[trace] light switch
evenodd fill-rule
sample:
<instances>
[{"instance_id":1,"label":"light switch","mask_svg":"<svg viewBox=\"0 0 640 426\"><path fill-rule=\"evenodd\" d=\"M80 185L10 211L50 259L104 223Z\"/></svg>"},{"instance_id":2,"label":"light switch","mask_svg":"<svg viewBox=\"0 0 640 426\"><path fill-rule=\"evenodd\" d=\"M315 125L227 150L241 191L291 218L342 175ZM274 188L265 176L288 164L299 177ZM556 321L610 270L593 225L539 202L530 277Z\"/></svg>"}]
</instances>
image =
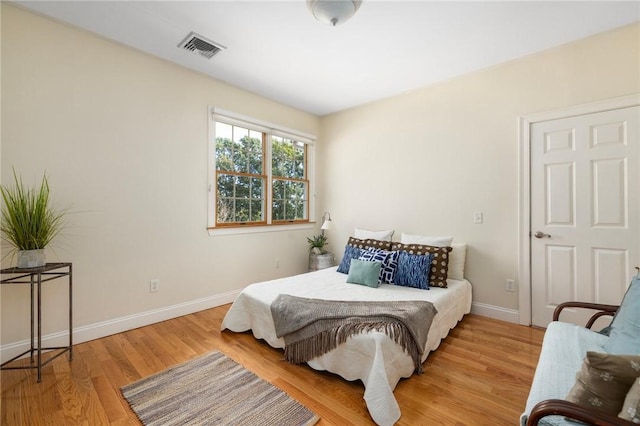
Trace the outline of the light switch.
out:
<instances>
[{"instance_id":1,"label":"light switch","mask_svg":"<svg viewBox=\"0 0 640 426\"><path fill-rule=\"evenodd\" d=\"M482 224L483 222L483 213L479 211L475 211L477 212L474 212L474 223L477 224Z\"/></svg>"}]
</instances>

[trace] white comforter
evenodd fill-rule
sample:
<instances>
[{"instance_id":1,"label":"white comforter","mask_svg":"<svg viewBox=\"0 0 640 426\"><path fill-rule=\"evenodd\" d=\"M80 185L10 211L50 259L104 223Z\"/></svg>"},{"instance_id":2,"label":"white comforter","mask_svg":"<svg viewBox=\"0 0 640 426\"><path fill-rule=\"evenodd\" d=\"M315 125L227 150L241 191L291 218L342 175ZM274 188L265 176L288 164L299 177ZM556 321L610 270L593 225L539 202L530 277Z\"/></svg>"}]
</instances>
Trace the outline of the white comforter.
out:
<instances>
[{"instance_id":1,"label":"white comforter","mask_svg":"<svg viewBox=\"0 0 640 426\"><path fill-rule=\"evenodd\" d=\"M428 291L384 284L377 288L346 283L347 275L336 272L336 267L313 272L250 285L240 293L227 313L222 323L222 330L227 329L236 332L251 330L256 338L264 339L271 347L284 348L284 339L276 337L274 324L269 306L279 293L302 297L335 300L383 301L388 300L424 300L432 302L438 310L430 329L422 361L427 358L429 351L436 349L440 342L465 314L471 311L471 284L466 280L448 280L448 288L432 288ZM365 387L364 398L371 416L376 423L384 426L394 424L402 415L392 392L401 378L412 376L414 369L412 359L401 347L381 332L370 332L354 336L334 350L308 362L312 368L338 374L347 380L361 380Z\"/></svg>"}]
</instances>

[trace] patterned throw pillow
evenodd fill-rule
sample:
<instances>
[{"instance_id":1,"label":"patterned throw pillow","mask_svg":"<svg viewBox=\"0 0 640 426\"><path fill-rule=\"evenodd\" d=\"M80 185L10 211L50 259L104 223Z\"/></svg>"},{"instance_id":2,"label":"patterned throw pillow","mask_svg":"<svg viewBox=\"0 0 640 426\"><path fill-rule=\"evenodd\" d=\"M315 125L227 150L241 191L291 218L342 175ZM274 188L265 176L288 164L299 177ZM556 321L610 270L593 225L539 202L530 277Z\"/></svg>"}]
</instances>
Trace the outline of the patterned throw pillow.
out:
<instances>
[{"instance_id":1,"label":"patterned throw pillow","mask_svg":"<svg viewBox=\"0 0 640 426\"><path fill-rule=\"evenodd\" d=\"M367 249L369 248L387 250L391 250L392 246L392 242L388 241L383 241L372 239L358 239L350 236L347 245L357 247L361 249Z\"/></svg>"},{"instance_id":2,"label":"patterned throw pillow","mask_svg":"<svg viewBox=\"0 0 640 426\"><path fill-rule=\"evenodd\" d=\"M349 274L350 264L352 259L357 259L360 255L361 251L358 247L346 245L344 254L340 264L338 267L337 272L345 274Z\"/></svg>"},{"instance_id":3,"label":"patterned throw pillow","mask_svg":"<svg viewBox=\"0 0 640 426\"><path fill-rule=\"evenodd\" d=\"M398 264L399 251L389 251L378 249L368 249L366 250L362 250L359 259L367 261L377 261L382 262L382 268L380 272L379 283L393 283L394 277Z\"/></svg>"},{"instance_id":4,"label":"patterned throw pillow","mask_svg":"<svg viewBox=\"0 0 640 426\"><path fill-rule=\"evenodd\" d=\"M449 247L439 247L415 244L408 244L394 243L392 249L395 250L405 251L410 254L419 255L433 254L429 279L429 285L435 287L447 288L447 281L449 254L453 248Z\"/></svg>"},{"instance_id":5,"label":"patterned throw pillow","mask_svg":"<svg viewBox=\"0 0 640 426\"><path fill-rule=\"evenodd\" d=\"M432 254L424 255L416 255L403 251L399 252L398 266L395 274L393 283L400 286L404 286L428 290L429 288L429 273L433 255Z\"/></svg>"},{"instance_id":6,"label":"patterned throw pillow","mask_svg":"<svg viewBox=\"0 0 640 426\"><path fill-rule=\"evenodd\" d=\"M637 378L627 394L621 411L618 415L620 418L631 421L634 423L640 423L640 378Z\"/></svg>"},{"instance_id":7,"label":"patterned throw pillow","mask_svg":"<svg viewBox=\"0 0 640 426\"><path fill-rule=\"evenodd\" d=\"M576 382L565 399L581 406L616 416L621 412L628 391L640 375L640 355L617 355L588 351L581 368L576 377Z\"/></svg>"}]
</instances>

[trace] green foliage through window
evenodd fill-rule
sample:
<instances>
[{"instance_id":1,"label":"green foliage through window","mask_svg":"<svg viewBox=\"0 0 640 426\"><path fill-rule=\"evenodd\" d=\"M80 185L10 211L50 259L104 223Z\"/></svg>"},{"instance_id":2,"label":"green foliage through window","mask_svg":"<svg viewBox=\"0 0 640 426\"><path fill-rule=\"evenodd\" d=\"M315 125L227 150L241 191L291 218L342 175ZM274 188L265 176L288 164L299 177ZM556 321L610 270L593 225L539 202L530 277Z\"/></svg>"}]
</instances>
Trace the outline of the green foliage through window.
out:
<instances>
[{"instance_id":1,"label":"green foliage through window","mask_svg":"<svg viewBox=\"0 0 640 426\"><path fill-rule=\"evenodd\" d=\"M307 220L309 183L307 178L306 145L301 142L277 136L270 136L265 133L221 122L216 122L215 166L216 170L216 223L229 225L240 224L265 224L267 220L266 208L267 204L268 184L272 185L271 215L272 223ZM271 144L271 177L267 176L265 152L269 143Z\"/></svg>"}]
</instances>

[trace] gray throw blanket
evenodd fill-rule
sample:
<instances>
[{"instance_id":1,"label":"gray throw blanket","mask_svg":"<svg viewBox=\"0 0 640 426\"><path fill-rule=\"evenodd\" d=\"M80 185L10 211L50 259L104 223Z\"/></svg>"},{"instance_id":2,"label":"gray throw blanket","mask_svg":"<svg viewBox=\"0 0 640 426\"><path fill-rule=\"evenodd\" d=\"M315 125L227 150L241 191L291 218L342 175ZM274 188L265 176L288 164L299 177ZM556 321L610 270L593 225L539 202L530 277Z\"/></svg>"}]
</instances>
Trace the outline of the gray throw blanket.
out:
<instances>
[{"instance_id":1,"label":"gray throw blanket","mask_svg":"<svg viewBox=\"0 0 640 426\"><path fill-rule=\"evenodd\" d=\"M304 298L281 294L274 300L270 306L277 337L283 337L285 342L285 359L292 363L303 363L330 351L354 335L373 330L384 332L405 350L413 359L416 374L422 373L422 357L431 323L437 311L431 302L423 301L335 301Z\"/></svg>"}]
</instances>

